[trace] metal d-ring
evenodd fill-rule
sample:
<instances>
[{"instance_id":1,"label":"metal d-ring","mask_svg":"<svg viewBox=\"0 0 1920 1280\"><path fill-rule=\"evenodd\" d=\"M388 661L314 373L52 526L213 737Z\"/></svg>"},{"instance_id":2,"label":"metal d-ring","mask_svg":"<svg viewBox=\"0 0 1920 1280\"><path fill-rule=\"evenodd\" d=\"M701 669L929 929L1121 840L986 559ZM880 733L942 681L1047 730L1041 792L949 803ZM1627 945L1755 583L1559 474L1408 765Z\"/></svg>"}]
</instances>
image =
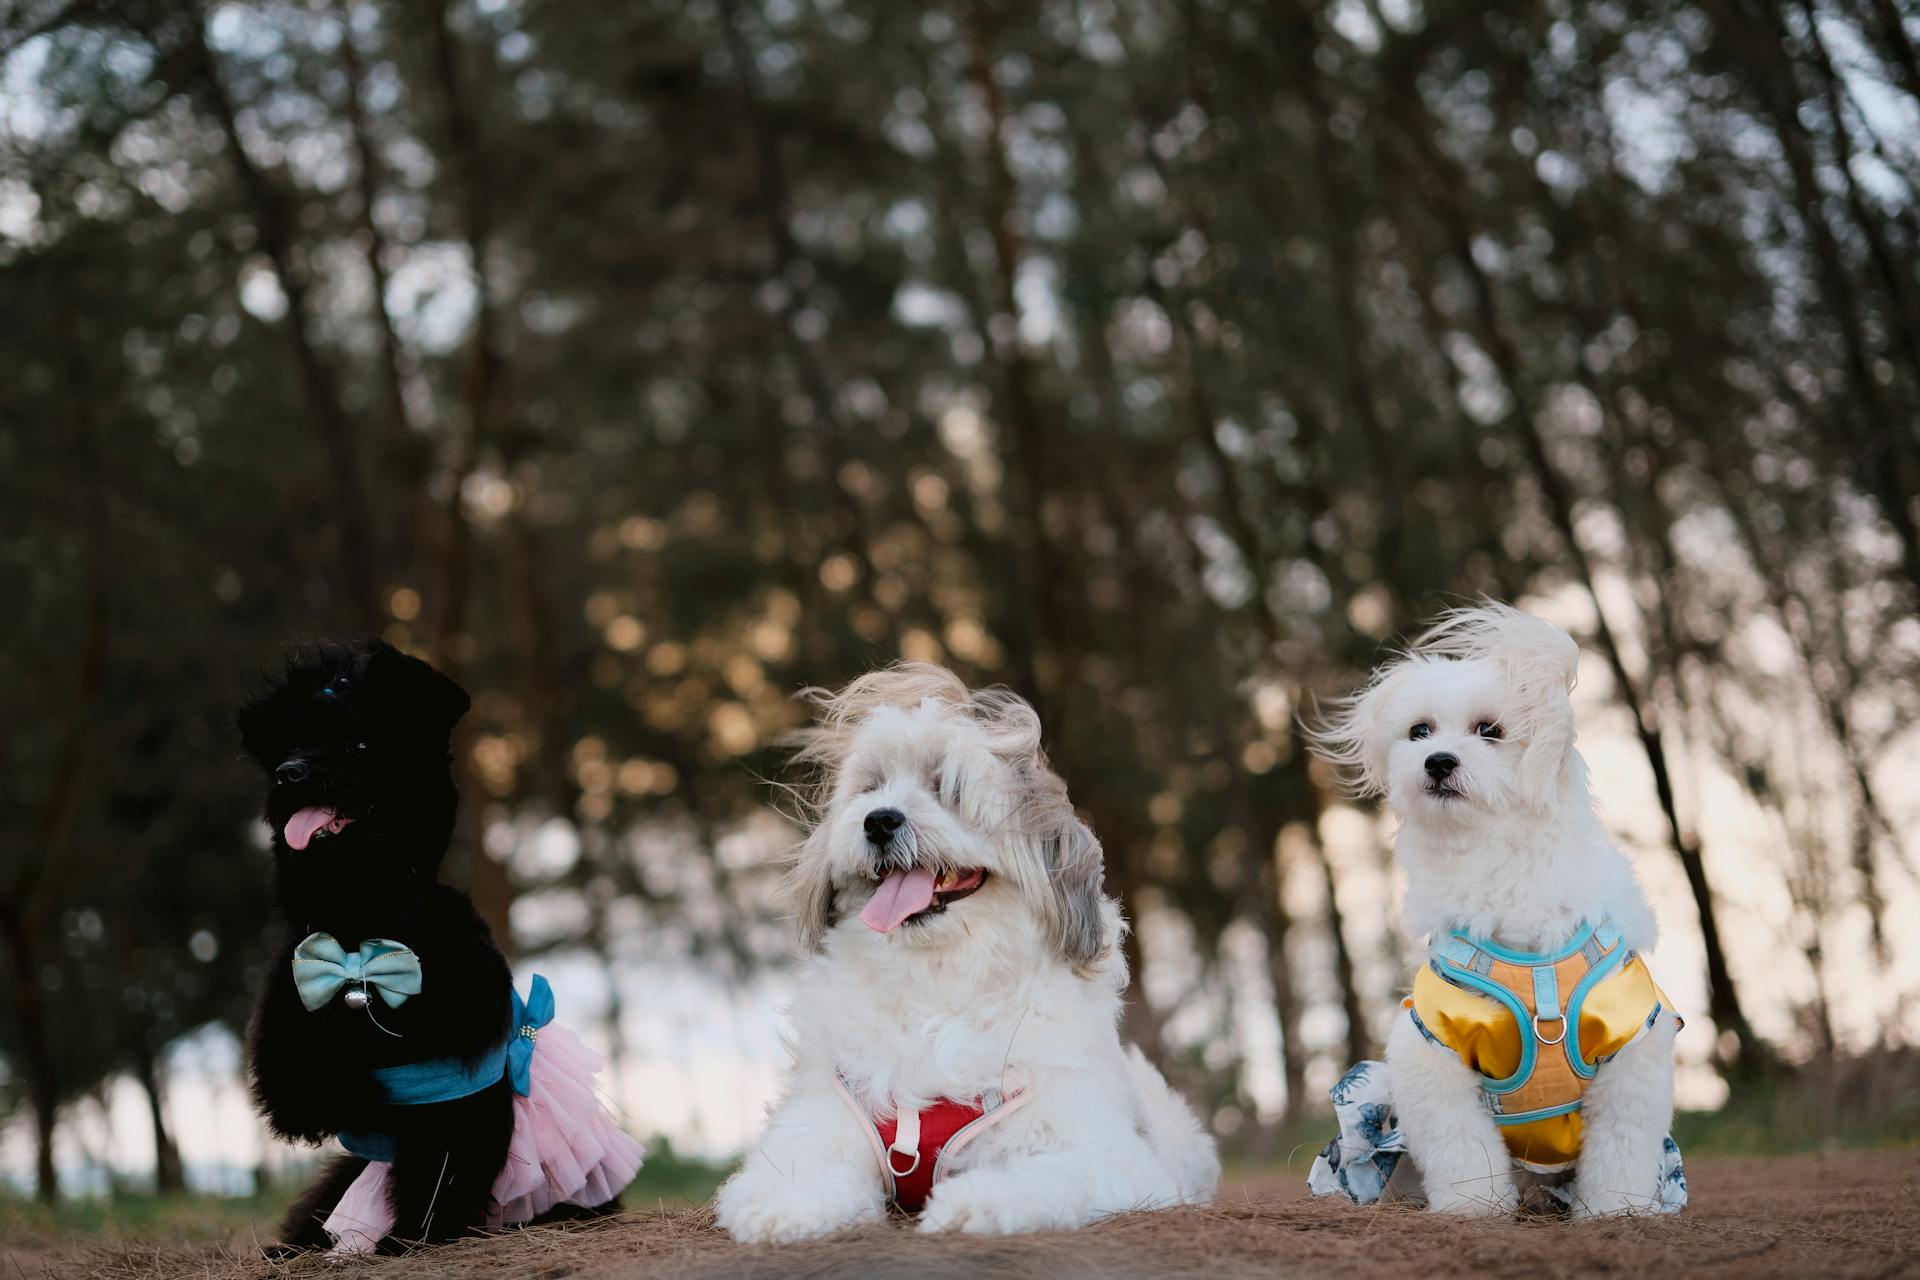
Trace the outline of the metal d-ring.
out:
<instances>
[{"instance_id":1,"label":"metal d-ring","mask_svg":"<svg viewBox=\"0 0 1920 1280\"><path fill-rule=\"evenodd\" d=\"M1557 1046L1565 1040L1567 1033L1567 1020L1564 1015L1548 1020L1560 1022L1561 1030L1557 1038L1549 1039L1540 1032L1540 1025L1543 1020L1537 1013L1533 1019L1533 1028L1537 1039L1541 1044L1549 1046Z\"/></svg>"}]
</instances>

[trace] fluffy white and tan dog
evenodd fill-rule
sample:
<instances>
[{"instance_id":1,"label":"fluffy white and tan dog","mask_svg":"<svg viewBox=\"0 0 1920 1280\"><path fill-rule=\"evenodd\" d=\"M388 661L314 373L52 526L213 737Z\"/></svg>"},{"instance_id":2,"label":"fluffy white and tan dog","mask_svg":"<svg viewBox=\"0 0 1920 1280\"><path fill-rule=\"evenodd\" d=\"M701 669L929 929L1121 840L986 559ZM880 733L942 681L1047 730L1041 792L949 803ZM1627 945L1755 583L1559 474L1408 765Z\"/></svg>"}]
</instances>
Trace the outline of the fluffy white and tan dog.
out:
<instances>
[{"instance_id":1,"label":"fluffy white and tan dog","mask_svg":"<svg viewBox=\"0 0 1920 1280\"><path fill-rule=\"evenodd\" d=\"M1656 1208L1672 1102L1672 1046L1679 1022L1637 957L1656 942L1656 921L1633 872L1597 818L1570 701L1579 652L1571 638L1551 624L1507 606L1491 605L1452 611L1336 710L1315 736L1315 750L1342 769L1361 794L1382 795L1399 821L1394 854L1406 877L1405 922L1409 938L1423 949L1414 996L1388 1035L1386 1075L1399 1128L1431 1209L1462 1214L1509 1214L1532 1182L1571 1183L1564 1198L1580 1217ZM1565 1088L1544 1104L1571 1095L1576 1111L1525 1123L1517 1094L1504 1094L1475 1049L1509 1059L1494 1073L1504 1076L1530 1034L1526 1063L1537 1074L1553 1067ZM1515 952L1550 958L1584 945L1533 993L1534 971L1499 964ZM1478 999L1505 972L1534 1024ZM1610 943L1620 949L1597 962L1615 985L1580 988L1576 975Z\"/></svg>"},{"instance_id":2,"label":"fluffy white and tan dog","mask_svg":"<svg viewBox=\"0 0 1920 1280\"><path fill-rule=\"evenodd\" d=\"M1116 1031L1127 978L1119 907L1102 892L1102 847L1073 813L1063 781L1048 767L1034 710L1005 689L970 690L944 668L905 664L861 677L837 694L815 693L821 714L797 758L817 769L808 812L810 829L790 881L808 958L791 1011L791 1067L783 1098L716 1201L719 1225L744 1242L809 1238L883 1219L891 1201L919 1211L919 1230L1000 1233L1077 1226L1117 1212L1208 1201L1220 1170L1213 1140L1137 1049L1124 1048Z\"/></svg>"}]
</instances>

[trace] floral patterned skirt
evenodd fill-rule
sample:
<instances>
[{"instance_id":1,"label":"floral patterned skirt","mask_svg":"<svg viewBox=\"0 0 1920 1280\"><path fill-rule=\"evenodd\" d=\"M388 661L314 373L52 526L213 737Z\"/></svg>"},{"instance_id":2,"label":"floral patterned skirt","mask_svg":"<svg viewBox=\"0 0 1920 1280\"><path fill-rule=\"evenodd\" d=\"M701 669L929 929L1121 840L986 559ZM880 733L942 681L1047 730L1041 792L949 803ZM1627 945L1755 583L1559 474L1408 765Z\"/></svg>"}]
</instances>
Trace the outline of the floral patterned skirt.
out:
<instances>
[{"instance_id":1,"label":"floral patterned skirt","mask_svg":"<svg viewBox=\"0 0 1920 1280\"><path fill-rule=\"evenodd\" d=\"M1309 1187L1315 1195L1343 1194L1357 1204L1373 1204L1382 1199L1407 1153L1403 1133L1397 1126L1384 1062L1368 1060L1354 1065L1330 1091L1339 1131L1317 1157L1309 1174ZM1662 1213L1678 1212L1688 1201L1688 1190L1679 1148L1670 1135L1664 1141L1656 1198L1647 1210ZM1539 1188L1561 1206L1572 1207L1571 1178L1563 1176L1557 1181L1541 1182Z\"/></svg>"}]
</instances>

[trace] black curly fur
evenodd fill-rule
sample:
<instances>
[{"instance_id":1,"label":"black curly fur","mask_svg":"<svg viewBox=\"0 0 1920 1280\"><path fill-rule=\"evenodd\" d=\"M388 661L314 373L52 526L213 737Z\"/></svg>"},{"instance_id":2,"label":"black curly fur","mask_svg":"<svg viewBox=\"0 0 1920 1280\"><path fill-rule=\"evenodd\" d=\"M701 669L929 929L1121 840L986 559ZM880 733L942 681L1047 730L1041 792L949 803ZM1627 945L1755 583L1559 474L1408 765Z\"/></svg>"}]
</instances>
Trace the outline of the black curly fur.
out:
<instances>
[{"instance_id":1,"label":"black curly fur","mask_svg":"<svg viewBox=\"0 0 1920 1280\"><path fill-rule=\"evenodd\" d=\"M242 707L236 720L244 749L268 777L264 814L272 830L277 892L283 920L249 1032L249 1067L254 1101L277 1134L314 1145L343 1130L394 1134L396 1151L390 1182L397 1222L382 1251L471 1234L485 1221L493 1182L507 1155L513 1120L511 1087L505 1080L467 1098L436 1104L394 1106L386 1103L370 1073L377 1068L447 1056L476 1063L508 1033L512 1009L509 966L466 896L437 882L453 827L457 796L450 772L450 731L470 705L467 694L450 678L378 640L303 645L290 656L285 671ZM388 938L412 948L422 960L423 990L396 1009L374 1000L372 1017L338 999L311 1013L298 999L290 964L295 945L315 931L330 933L349 951L368 938ZM287 1248L318 1248L331 1243L320 1226L365 1164L358 1157L335 1159L289 1212L281 1232ZM285 841L288 818L312 805L329 807L352 823L296 852ZM276 780L276 769L293 759L307 766L305 778Z\"/></svg>"}]
</instances>

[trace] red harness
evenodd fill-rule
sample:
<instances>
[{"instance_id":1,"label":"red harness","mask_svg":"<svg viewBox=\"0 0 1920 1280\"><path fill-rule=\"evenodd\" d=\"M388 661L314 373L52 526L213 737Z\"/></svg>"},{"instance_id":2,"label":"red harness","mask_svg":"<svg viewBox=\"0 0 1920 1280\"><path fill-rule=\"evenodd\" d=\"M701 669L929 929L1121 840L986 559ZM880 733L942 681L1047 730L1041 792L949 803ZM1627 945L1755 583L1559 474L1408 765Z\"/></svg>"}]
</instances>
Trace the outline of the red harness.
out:
<instances>
[{"instance_id":1,"label":"red harness","mask_svg":"<svg viewBox=\"0 0 1920 1280\"><path fill-rule=\"evenodd\" d=\"M937 1181L947 1174L947 1162L987 1129L1013 1113L1029 1099L1027 1093L991 1091L967 1103L942 1097L924 1109L875 1118L857 1102L841 1077L836 1074L836 1084L843 1099L862 1122L890 1200L909 1213L918 1213L928 1200Z\"/></svg>"}]
</instances>

